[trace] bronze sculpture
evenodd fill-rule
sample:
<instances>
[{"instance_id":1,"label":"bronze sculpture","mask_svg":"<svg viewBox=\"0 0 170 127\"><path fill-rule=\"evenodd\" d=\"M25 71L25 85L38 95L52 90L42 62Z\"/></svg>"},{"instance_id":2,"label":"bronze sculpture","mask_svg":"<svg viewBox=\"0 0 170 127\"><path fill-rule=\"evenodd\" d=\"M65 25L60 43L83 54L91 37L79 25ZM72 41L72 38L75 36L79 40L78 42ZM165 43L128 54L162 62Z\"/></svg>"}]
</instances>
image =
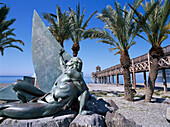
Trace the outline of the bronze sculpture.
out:
<instances>
[{"instance_id":1,"label":"bronze sculpture","mask_svg":"<svg viewBox=\"0 0 170 127\"><path fill-rule=\"evenodd\" d=\"M58 78L55 83L50 92L46 94L37 88L34 87L30 85L25 85L27 84L23 81L17 81L14 85L14 89L16 92L18 97L23 103L13 103L5 104L0 106L0 116L3 116L15 118L35 118L47 116L52 115L56 113L62 108L65 106L70 107L74 99L74 98L78 97L82 98L80 100L80 104L79 113L82 114L86 114L91 112L89 111L85 111L84 108L86 102L90 94L89 93L88 88L85 83L83 79L81 70L82 68L82 62L80 58L76 57L71 58L67 63L63 59L62 55L64 52L63 48L59 53L60 55L60 64L62 68L62 72L63 72ZM32 99L34 100L30 100L30 98Z\"/></svg>"}]
</instances>

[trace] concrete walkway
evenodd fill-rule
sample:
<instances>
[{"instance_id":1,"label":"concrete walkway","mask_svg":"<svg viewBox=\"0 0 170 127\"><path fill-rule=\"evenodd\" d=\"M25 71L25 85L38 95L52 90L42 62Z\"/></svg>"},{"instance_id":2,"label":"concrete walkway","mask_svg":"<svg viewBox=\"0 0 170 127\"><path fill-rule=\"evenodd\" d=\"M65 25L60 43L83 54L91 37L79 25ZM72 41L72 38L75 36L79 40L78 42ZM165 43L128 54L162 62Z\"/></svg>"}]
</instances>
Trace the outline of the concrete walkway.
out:
<instances>
[{"instance_id":1,"label":"concrete walkway","mask_svg":"<svg viewBox=\"0 0 170 127\"><path fill-rule=\"evenodd\" d=\"M109 91L124 91L124 89L123 85L119 85L117 86L114 84L87 84L88 87L90 91L94 90ZM164 88L163 83L156 83L155 88L156 89L163 89ZM136 86L136 88L139 88L144 87L144 84L142 83L137 83ZM167 83L167 86L169 92L170 90L170 83Z\"/></svg>"}]
</instances>

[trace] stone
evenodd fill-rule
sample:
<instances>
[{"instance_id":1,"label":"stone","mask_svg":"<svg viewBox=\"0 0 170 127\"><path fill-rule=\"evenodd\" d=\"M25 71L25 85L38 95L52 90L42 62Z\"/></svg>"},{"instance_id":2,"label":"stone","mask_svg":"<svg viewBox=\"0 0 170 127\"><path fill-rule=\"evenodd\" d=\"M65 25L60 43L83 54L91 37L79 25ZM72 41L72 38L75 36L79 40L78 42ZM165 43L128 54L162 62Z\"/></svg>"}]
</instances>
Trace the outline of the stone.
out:
<instances>
[{"instance_id":1,"label":"stone","mask_svg":"<svg viewBox=\"0 0 170 127\"><path fill-rule=\"evenodd\" d=\"M126 119L124 116L117 112L113 113L109 112L108 111L105 117L105 122L107 126L108 127L142 127L138 125L132 120Z\"/></svg>"},{"instance_id":2,"label":"stone","mask_svg":"<svg viewBox=\"0 0 170 127\"><path fill-rule=\"evenodd\" d=\"M98 100L93 97L91 97L91 99L87 101L86 106L87 110L89 110L95 113L97 113L101 115L104 115L104 117L109 110L110 112L110 109L108 107L110 106L109 103L108 103L102 99L98 99Z\"/></svg>"},{"instance_id":3,"label":"stone","mask_svg":"<svg viewBox=\"0 0 170 127\"><path fill-rule=\"evenodd\" d=\"M115 103L113 100L109 99L108 102L109 103L111 107L114 107L112 109L114 112L118 110L119 108Z\"/></svg>"},{"instance_id":4,"label":"stone","mask_svg":"<svg viewBox=\"0 0 170 127\"><path fill-rule=\"evenodd\" d=\"M153 98L152 97L151 102L156 102L157 100L157 98Z\"/></svg>"},{"instance_id":5,"label":"stone","mask_svg":"<svg viewBox=\"0 0 170 127\"><path fill-rule=\"evenodd\" d=\"M75 117L76 116L76 112L67 110L63 111L65 110L58 112L57 114L52 116L48 117L33 119L17 119L7 118L3 120L0 120L0 127L69 127L69 126L71 122Z\"/></svg>"},{"instance_id":6,"label":"stone","mask_svg":"<svg viewBox=\"0 0 170 127\"><path fill-rule=\"evenodd\" d=\"M170 99L166 98L163 102L163 103L168 104L170 104Z\"/></svg>"},{"instance_id":7,"label":"stone","mask_svg":"<svg viewBox=\"0 0 170 127\"><path fill-rule=\"evenodd\" d=\"M38 84L40 88L43 92L47 93L50 91L56 80L61 74L62 72L60 68L59 55L59 51L61 48L61 46L59 44L48 29L43 22L35 10L34 11L33 19L32 36L32 55L33 63L35 71ZM68 60L67 61L71 59L71 56L66 52L63 54L64 60Z\"/></svg>"},{"instance_id":8,"label":"stone","mask_svg":"<svg viewBox=\"0 0 170 127\"><path fill-rule=\"evenodd\" d=\"M107 96L112 97L114 97L116 95L112 93L107 93Z\"/></svg>"},{"instance_id":9,"label":"stone","mask_svg":"<svg viewBox=\"0 0 170 127\"><path fill-rule=\"evenodd\" d=\"M71 123L69 127L105 127L104 119L102 115L96 114L88 115L84 115L78 114L76 117Z\"/></svg>"},{"instance_id":10,"label":"stone","mask_svg":"<svg viewBox=\"0 0 170 127\"><path fill-rule=\"evenodd\" d=\"M170 123L170 107L168 107L166 113L166 118L169 123Z\"/></svg>"}]
</instances>

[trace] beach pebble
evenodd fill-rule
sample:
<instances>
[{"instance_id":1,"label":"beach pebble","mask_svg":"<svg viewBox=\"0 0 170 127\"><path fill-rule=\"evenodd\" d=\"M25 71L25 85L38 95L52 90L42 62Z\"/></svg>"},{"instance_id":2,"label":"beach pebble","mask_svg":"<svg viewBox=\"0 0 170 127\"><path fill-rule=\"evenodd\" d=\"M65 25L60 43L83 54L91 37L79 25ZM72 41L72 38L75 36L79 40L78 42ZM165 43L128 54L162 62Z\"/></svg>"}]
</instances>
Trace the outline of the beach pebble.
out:
<instances>
[{"instance_id":1,"label":"beach pebble","mask_svg":"<svg viewBox=\"0 0 170 127\"><path fill-rule=\"evenodd\" d=\"M166 98L163 102L163 103L170 104L170 99Z\"/></svg>"},{"instance_id":2,"label":"beach pebble","mask_svg":"<svg viewBox=\"0 0 170 127\"><path fill-rule=\"evenodd\" d=\"M114 108L114 111L117 111L119 108L113 100L109 99L107 102L111 105L110 106Z\"/></svg>"}]
</instances>

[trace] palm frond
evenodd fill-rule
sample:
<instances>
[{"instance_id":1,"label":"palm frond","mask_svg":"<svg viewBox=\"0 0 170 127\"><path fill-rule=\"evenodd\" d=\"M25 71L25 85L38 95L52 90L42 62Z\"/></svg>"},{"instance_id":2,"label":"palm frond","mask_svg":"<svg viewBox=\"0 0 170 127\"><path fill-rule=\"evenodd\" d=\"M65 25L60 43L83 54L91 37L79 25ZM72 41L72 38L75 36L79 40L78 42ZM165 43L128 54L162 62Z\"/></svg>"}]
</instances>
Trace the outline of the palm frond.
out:
<instances>
[{"instance_id":1,"label":"palm frond","mask_svg":"<svg viewBox=\"0 0 170 127\"><path fill-rule=\"evenodd\" d=\"M108 40L113 43L117 42L112 38L114 37L111 37L111 36L106 30L102 30L97 28L91 28L93 29L86 30L82 36L84 37L84 39L88 38L92 39L96 39L99 38L105 40L107 40L108 42Z\"/></svg>"},{"instance_id":2,"label":"palm frond","mask_svg":"<svg viewBox=\"0 0 170 127\"><path fill-rule=\"evenodd\" d=\"M166 40L168 37L168 35L164 35L158 43L157 45L160 46L164 40Z\"/></svg>"},{"instance_id":3,"label":"palm frond","mask_svg":"<svg viewBox=\"0 0 170 127\"><path fill-rule=\"evenodd\" d=\"M114 55L121 54L121 51L117 51Z\"/></svg>"},{"instance_id":4,"label":"palm frond","mask_svg":"<svg viewBox=\"0 0 170 127\"><path fill-rule=\"evenodd\" d=\"M8 13L10 8L5 5L4 6L0 8L0 15L1 13L0 20L0 49L1 55L4 55L4 49L10 47L16 48L20 50L20 51L24 51L18 46L13 45L13 43L19 42L20 44L24 45L23 41L20 41L22 40L12 38L12 36L17 36L12 32L16 29L11 29L10 26L14 23L16 19L6 20L6 17Z\"/></svg>"},{"instance_id":5,"label":"palm frond","mask_svg":"<svg viewBox=\"0 0 170 127\"><path fill-rule=\"evenodd\" d=\"M21 51L22 52L24 51L18 46L14 45L10 45L8 46L4 46L4 48L15 48Z\"/></svg>"},{"instance_id":6,"label":"palm frond","mask_svg":"<svg viewBox=\"0 0 170 127\"><path fill-rule=\"evenodd\" d=\"M88 23L94 14L95 14L99 11L96 11L92 13L88 19L84 24L82 27L82 29L85 29L86 28Z\"/></svg>"},{"instance_id":7,"label":"palm frond","mask_svg":"<svg viewBox=\"0 0 170 127\"><path fill-rule=\"evenodd\" d=\"M68 16L66 12L62 13L61 10L61 9L57 4L57 10L56 8L57 15L56 15L49 13L43 13L43 18L49 22L51 24L48 27L48 28L51 32L52 34L56 39L59 43L63 43L65 39L66 40L69 40L67 39L71 38L72 34L71 36L71 28L72 28L69 15Z\"/></svg>"},{"instance_id":8,"label":"palm frond","mask_svg":"<svg viewBox=\"0 0 170 127\"><path fill-rule=\"evenodd\" d=\"M138 19L137 18L138 27L142 28L142 29L146 34L148 38L148 42L153 46L160 46L163 41L167 38L167 35L169 30L168 25L166 25L167 22L169 18L168 19L170 12L170 2L169 0L165 0L165 1L162 6L162 1L159 1L151 0L151 3L147 2L146 1L144 6L144 4L141 4L145 12L145 15L139 14L139 12L134 10L135 14L137 15ZM134 8L129 5L132 9Z\"/></svg>"}]
</instances>

